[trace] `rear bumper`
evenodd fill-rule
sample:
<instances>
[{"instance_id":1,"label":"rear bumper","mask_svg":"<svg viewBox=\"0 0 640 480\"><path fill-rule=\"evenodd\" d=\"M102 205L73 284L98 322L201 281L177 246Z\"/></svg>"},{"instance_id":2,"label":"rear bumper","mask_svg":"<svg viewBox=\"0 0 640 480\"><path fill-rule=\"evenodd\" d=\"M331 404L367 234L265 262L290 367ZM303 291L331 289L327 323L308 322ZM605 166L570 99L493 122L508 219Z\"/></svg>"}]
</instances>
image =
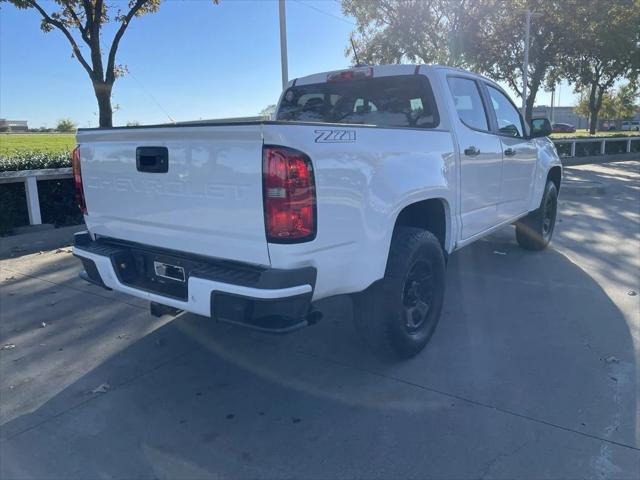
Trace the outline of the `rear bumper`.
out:
<instances>
[{"instance_id":1,"label":"rear bumper","mask_svg":"<svg viewBox=\"0 0 640 480\"><path fill-rule=\"evenodd\" d=\"M311 267L288 270L271 269L230 262L214 260L137 244L100 239L94 242L86 231L75 235L73 254L83 262L84 270L80 277L94 284L164 305L201 315L270 331L283 332L295 329L305 325L315 284L316 270ZM185 267L185 282L158 277L150 266L155 259Z\"/></svg>"}]
</instances>

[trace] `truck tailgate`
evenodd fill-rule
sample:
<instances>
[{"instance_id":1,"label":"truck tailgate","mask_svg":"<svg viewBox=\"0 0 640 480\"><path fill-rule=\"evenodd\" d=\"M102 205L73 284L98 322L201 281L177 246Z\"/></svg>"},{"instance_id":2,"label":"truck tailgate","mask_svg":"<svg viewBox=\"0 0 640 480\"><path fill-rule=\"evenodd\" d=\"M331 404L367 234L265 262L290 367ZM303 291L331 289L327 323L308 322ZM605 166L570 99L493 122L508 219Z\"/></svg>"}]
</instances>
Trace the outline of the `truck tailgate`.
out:
<instances>
[{"instance_id":1,"label":"truck tailgate","mask_svg":"<svg viewBox=\"0 0 640 480\"><path fill-rule=\"evenodd\" d=\"M94 234L185 252L269 266L269 256L265 233L262 194L262 128L260 124L243 124L91 130L80 130L78 134L83 182L88 214L85 218L89 230ZM167 152L166 172L161 166L154 171L155 152Z\"/></svg>"}]
</instances>

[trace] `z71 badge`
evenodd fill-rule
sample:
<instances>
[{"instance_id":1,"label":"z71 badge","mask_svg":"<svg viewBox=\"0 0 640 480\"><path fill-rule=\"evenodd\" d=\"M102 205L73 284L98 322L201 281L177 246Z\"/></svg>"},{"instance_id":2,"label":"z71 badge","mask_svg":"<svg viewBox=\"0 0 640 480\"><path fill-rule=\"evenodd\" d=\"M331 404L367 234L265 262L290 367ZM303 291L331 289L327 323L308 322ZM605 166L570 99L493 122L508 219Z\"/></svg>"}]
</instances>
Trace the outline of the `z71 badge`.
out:
<instances>
[{"instance_id":1,"label":"z71 badge","mask_svg":"<svg viewBox=\"0 0 640 480\"><path fill-rule=\"evenodd\" d=\"M315 143L351 143L356 141L356 130L344 130L324 129L322 130L315 130L314 132L316 136Z\"/></svg>"}]
</instances>

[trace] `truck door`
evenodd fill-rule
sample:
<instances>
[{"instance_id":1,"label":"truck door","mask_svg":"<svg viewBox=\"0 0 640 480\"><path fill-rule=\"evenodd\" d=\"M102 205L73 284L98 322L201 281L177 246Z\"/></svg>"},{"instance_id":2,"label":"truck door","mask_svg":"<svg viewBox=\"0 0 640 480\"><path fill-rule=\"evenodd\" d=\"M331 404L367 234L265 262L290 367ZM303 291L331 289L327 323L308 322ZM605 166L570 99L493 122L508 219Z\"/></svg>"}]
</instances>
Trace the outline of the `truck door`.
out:
<instances>
[{"instance_id":1,"label":"truck door","mask_svg":"<svg viewBox=\"0 0 640 480\"><path fill-rule=\"evenodd\" d=\"M503 92L491 85L485 83L491 104L490 113L494 117L495 123L494 128L500 139L502 147L503 158L501 196L498 207L498 221L503 222L528 211L537 159L537 149L534 141L525 138L524 123L517 109L511 101Z\"/></svg>"},{"instance_id":2,"label":"truck door","mask_svg":"<svg viewBox=\"0 0 640 480\"><path fill-rule=\"evenodd\" d=\"M500 200L500 189L502 165L502 146L499 138L490 131L490 124L478 81L471 77L457 76L448 76L447 80L457 114L457 118L452 119L456 126L456 133L460 155L460 201L462 228L462 241L493 227L497 222L497 207Z\"/></svg>"}]
</instances>

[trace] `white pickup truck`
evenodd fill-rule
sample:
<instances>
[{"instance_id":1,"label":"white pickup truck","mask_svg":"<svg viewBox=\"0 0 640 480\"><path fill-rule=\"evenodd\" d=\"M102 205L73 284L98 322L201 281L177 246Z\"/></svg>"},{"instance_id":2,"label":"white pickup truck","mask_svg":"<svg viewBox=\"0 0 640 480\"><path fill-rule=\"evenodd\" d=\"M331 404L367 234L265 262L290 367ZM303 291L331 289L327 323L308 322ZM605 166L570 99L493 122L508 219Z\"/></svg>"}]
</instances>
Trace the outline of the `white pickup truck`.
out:
<instances>
[{"instance_id":1,"label":"white pickup truck","mask_svg":"<svg viewBox=\"0 0 640 480\"><path fill-rule=\"evenodd\" d=\"M280 99L273 121L185 124L79 130L73 160L75 185L88 230L75 236L74 254L84 263L83 278L97 285L150 300L155 315L174 309L281 333L315 322L321 314L312 306L318 300L343 293L353 295L355 324L363 338L374 348L404 357L415 355L429 342L442 312L447 255L503 226L515 223L518 244L526 249L539 250L548 245L554 228L562 171L558 154L548 137L550 125L547 119L537 119L527 126L512 101L495 82L460 69L423 65L382 65L316 74L290 81Z\"/></svg>"}]
</instances>

